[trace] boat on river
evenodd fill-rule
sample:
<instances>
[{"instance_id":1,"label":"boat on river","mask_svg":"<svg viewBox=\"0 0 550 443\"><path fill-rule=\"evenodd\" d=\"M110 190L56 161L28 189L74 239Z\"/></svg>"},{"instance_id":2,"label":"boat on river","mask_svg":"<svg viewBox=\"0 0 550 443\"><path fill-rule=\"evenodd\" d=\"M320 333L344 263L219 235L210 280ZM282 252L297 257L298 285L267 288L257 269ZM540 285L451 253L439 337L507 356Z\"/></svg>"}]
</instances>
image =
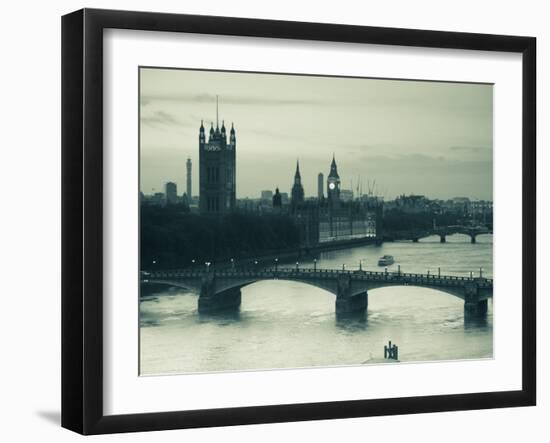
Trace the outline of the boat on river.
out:
<instances>
[{"instance_id":1,"label":"boat on river","mask_svg":"<svg viewBox=\"0 0 550 443\"><path fill-rule=\"evenodd\" d=\"M385 255L381 257L380 257L378 261L378 265L381 266L388 266L393 264L394 262L394 257L390 255Z\"/></svg>"}]
</instances>

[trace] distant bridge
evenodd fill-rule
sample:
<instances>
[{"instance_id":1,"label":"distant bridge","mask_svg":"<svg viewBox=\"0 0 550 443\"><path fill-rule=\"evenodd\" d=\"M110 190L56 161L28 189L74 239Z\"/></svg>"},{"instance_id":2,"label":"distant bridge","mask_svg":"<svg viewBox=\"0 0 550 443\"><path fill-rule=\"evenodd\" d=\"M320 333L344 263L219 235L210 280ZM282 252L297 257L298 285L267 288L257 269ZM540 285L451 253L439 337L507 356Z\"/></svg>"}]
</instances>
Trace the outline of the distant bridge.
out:
<instances>
[{"instance_id":1,"label":"distant bridge","mask_svg":"<svg viewBox=\"0 0 550 443\"><path fill-rule=\"evenodd\" d=\"M463 234L469 236L472 244L476 243L476 236L484 234L492 234L493 230L486 227L480 226L473 227L473 226L458 226L435 227L430 229L420 230L412 230L404 233L403 238L412 240L414 242L418 242L418 240L431 236L440 236L440 243L445 243L447 236L455 234Z\"/></svg>"},{"instance_id":2,"label":"distant bridge","mask_svg":"<svg viewBox=\"0 0 550 443\"><path fill-rule=\"evenodd\" d=\"M241 302L241 288L261 280L285 280L302 282L328 291L336 295L336 313L341 314L366 311L368 304L368 291L378 288L396 286L414 286L435 289L463 299L465 316L484 316L487 311L487 299L493 295L493 280L481 277L465 277L395 272L350 271L329 269L291 268L278 268L260 269L242 269L202 270L192 269L146 272L142 272L142 283L154 283L186 288L199 294L198 306L199 312L210 312L218 310L239 307Z\"/></svg>"}]
</instances>

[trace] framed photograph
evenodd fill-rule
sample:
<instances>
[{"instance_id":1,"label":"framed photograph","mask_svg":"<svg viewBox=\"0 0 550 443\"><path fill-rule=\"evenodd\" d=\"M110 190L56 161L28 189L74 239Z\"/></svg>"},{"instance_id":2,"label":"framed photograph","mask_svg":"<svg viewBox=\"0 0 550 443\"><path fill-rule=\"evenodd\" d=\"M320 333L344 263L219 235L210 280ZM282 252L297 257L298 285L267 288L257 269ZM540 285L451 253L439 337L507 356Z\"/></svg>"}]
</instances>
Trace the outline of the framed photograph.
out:
<instances>
[{"instance_id":1,"label":"framed photograph","mask_svg":"<svg viewBox=\"0 0 550 443\"><path fill-rule=\"evenodd\" d=\"M236 18L84 9L62 17L62 255L62 426L83 434L93 434L536 405L536 321L535 38Z\"/></svg>"}]
</instances>

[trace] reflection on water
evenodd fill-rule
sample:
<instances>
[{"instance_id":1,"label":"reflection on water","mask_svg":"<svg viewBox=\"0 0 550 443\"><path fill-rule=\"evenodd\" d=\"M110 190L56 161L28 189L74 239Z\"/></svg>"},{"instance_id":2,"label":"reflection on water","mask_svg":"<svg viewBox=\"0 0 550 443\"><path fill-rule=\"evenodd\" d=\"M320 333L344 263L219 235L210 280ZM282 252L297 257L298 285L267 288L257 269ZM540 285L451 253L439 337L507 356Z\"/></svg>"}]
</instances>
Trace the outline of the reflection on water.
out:
<instances>
[{"instance_id":1,"label":"reflection on water","mask_svg":"<svg viewBox=\"0 0 550 443\"><path fill-rule=\"evenodd\" d=\"M199 315L197 311L198 295L182 290L172 290L142 297L140 305L141 374L154 374L361 364L371 358L383 358L383 347L389 340L399 345L400 361L425 361L492 357L493 349L492 330L492 300L489 301L487 319L465 323L462 300L437 290L411 287L380 288L369 292L368 315L345 317L335 315L335 295L302 283L278 280L257 282L242 289L242 304L240 310L213 315ZM368 246L324 253L318 258L317 267L358 269L360 260L365 270L381 270L376 264L378 257L385 254L394 255L396 262L389 270L396 270L399 264L403 272L437 272L440 266L442 274L465 276L482 268L483 276L492 276L492 236L479 236L477 244L469 244L469 237L455 235L447 238L447 243L439 244L439 237L431 237L416 243L386 243L381 246ZM313 266L311 261L303 260L299 266Z\"/></svg>"}]
</instances>

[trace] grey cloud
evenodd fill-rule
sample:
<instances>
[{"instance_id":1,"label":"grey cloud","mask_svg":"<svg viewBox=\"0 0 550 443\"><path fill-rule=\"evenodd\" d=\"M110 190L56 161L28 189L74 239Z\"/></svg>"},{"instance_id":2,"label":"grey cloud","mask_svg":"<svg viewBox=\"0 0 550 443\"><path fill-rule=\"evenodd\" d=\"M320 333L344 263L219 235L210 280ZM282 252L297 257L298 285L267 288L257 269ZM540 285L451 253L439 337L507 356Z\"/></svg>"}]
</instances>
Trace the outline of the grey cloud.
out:
<instances>
[{"instance_id":1,"label":"grey cloud","mask_svg":"<svg viewBox=\"0 0 550 443\"><path fill-rule=\"evenodd\" d=\"M149 115L141 115L141 122L145 125L151 126L155 126L163 124L166 125L172 124L176 124L180 123L173 115L167 112L163 111L157 111Z\"/></svg>"},{"instance_id":2,"label":"grey cloud","mask_svg":"<svg viewBox=\"0 0 550 443\"><path fill-rule=\"evenodd\" d=\"M452 151L467 151L477 153L484 152L492 150L493 149L489 146L451 146L449 149Z\"/></svg>"},{"instance_id":3,"label":"grey cloud","mask_svg":"<svg viewBox=\"0 0 550 443\"><path fill-rule=\"evenodd\" d=\"M303 99L281 98L250 96L233 96L223 95L223 104L240 105L278 105L317 105L327 103L316 99ZM194 104L201 103L214 103L216 99L216 94L153 94L151 95L141 95L142 105L146 106L155 101L186 103Z\"/></svg>"}]
</instances>

